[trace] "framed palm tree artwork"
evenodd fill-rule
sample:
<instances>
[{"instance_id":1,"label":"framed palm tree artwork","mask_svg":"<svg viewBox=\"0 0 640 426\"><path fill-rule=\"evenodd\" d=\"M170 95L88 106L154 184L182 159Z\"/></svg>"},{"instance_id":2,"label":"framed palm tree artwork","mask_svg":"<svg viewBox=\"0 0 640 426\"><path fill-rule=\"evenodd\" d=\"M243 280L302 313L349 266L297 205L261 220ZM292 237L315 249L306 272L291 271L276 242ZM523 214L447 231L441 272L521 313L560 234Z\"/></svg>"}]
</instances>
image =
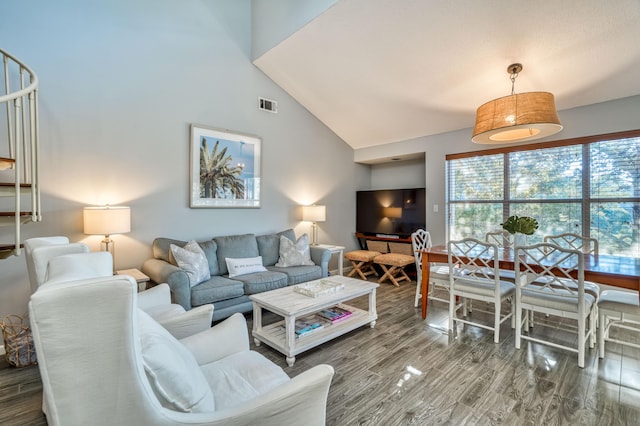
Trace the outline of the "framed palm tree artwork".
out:
<instances>
[{"instance_id":1,"label":"framed palm tree artwork","mask_svg":"<svg viewBox=\"0 0 640 426\"><path fill-rule=\"evenodd\" d=\"M261 141L259 137L227 130L208 127L192 124L190 134L191 151L190 180L190 208L260 208Z\"/></svg>"}]
</instances>

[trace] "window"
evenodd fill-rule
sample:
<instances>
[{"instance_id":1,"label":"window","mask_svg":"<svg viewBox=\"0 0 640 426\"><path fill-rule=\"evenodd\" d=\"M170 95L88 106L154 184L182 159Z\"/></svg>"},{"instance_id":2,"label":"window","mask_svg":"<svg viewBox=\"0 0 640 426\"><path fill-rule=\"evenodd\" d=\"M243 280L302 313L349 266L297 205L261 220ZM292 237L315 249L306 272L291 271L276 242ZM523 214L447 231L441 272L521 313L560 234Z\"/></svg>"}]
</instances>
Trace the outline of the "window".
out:
<instances>
[{"instance_id":1,"label":"window","mask_svg":"<svg viewBox=\"0 0 640 426\"><path fill-rule=\"evenodd\" d=\"M447 188L448 234L450 239L473 237L483 240L486 232L501 228L500 224L510 215L529 216L536 218L540 225L538 231L527 240L532 243L542 241L544 236L569 232L598 238L601 253L640 257L639 231L640 227L640 130L609 135L496 149L447 156Z\"/></svg>"}]
</instances>

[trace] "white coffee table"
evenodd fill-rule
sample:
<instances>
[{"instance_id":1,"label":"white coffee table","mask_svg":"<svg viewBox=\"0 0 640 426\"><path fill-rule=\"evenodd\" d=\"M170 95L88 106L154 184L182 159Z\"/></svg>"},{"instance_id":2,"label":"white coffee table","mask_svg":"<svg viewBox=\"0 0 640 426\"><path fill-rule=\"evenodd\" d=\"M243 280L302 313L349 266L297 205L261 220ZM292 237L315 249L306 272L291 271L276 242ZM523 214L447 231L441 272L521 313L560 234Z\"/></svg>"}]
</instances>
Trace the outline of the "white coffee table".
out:
<instances>
[{"instance_id":1,"label":"white coffee table","mask_svg":"<svg viewBox=\"0 0 640 426\"><path fill-rule=\"evenodd\" d=\"M262 342L284 354L288 365L293 367L296 355L364 325L369 324L372 329L377 321L376 302L376 290L379 284L342 276L332 276L323 279L331 282L344 284L344 289L331 294L317 297L311 297L295 292L292 286L249 296L253 303L253 327L252 334L257 346ZM297 338L295 334L295 323L296 319L336 305L346 308L353 313L350 317L330 325L309 335ZM369 307L367 311L343 304L343 302L368 294ZM266 326L262 325L263 308L283 317L283 320Z\"/></svg>"}]
</instances>

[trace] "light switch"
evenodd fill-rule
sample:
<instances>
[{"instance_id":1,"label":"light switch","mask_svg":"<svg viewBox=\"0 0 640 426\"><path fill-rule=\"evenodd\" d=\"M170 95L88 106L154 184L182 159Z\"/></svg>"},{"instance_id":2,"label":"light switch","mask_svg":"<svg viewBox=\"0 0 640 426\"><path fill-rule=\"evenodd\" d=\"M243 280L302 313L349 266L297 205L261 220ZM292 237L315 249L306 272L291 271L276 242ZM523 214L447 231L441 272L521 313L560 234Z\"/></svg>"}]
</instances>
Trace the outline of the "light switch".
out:
<instances>
[{"instance_id":1,"label":"light switch","mask_svg":"<svg viewBox=\"0 0 640 426\"><path fill-rule=\"evenodd\" d=\"M433 207L433 212L436 213L438 212L439 208L438 204L434 204Z\"/></svg>"}]
</instances>

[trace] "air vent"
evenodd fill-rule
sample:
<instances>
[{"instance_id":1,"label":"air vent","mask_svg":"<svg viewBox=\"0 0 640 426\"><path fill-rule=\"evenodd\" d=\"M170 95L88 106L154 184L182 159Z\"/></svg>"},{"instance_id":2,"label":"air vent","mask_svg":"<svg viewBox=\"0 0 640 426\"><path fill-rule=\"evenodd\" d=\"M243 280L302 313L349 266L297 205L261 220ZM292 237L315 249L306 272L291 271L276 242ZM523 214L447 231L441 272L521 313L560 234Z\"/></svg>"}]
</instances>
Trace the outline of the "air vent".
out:
<instances>
[{"instance_id":1,"label":"air vent","mask_svg":"<svg viewBox=\"0 0 640 426\"><path fill-rule=\"evenodd\" d=\"M258 105L260 110L269 111L267 112L277 113L277 101L271 100L264 98L259 97L258 99L259 103Z\"/></svg>"}]
</instances>

